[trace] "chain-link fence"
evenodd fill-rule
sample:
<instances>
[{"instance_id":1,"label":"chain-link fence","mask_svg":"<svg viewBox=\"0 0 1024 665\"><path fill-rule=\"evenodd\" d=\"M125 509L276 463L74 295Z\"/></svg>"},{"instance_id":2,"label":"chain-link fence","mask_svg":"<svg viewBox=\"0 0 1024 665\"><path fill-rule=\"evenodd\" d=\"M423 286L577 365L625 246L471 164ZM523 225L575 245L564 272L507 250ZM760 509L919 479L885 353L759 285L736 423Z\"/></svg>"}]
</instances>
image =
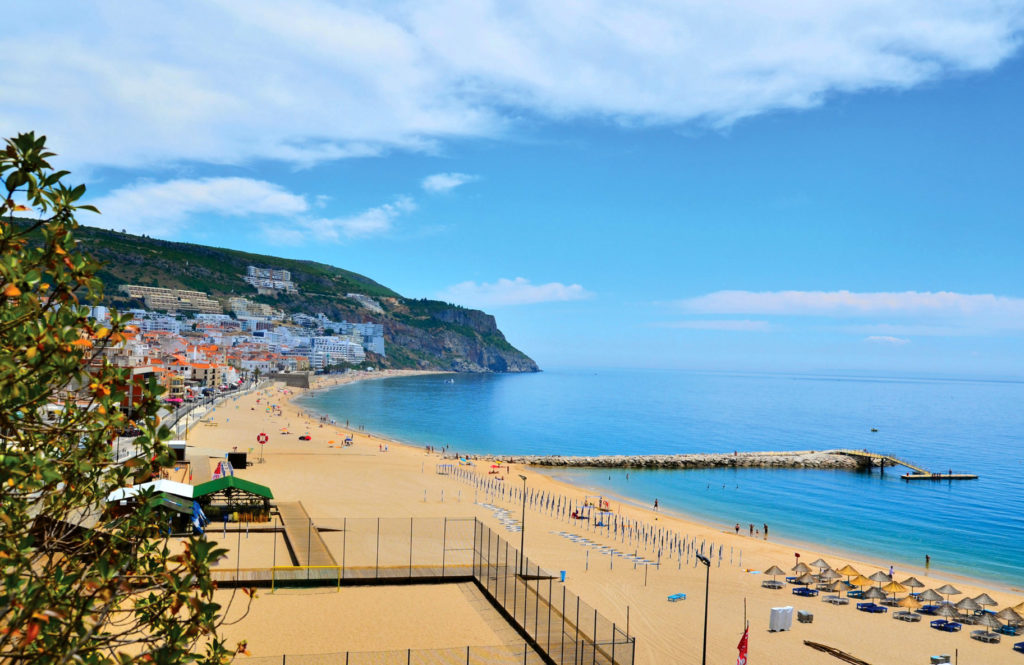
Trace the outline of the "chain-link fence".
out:
<instances>
[{"instance_id":1,"label":"chain-link fence","mask_svg":"<svg viewBox=\"0 0 1024 665\"><path fill-rule=\"evenodd\" d=\"M315 665L323 663L488 663L501 664L540 662L534 648L546 655L547 662L559 665L633 665L635 640L564 586L559 579L527 559L521 559L518 549L476 518L312 518L307 528L318 533L327 554L308 547L313 540L288 548L298 565L216 572L215 579L222 584L267 584L274 588L289 586L316 586L417 581L474 581L483 593L530 644L513 654L506 647L445 650L414 650L287 657L288 662Z\"/></svg>"},{"instance_id":2,"label":"chain-link fence","mask_svg":"<svg viewBox=\"0 0 1024 665\"><path fill-rule=\"evenodd\" d=\"M442 649L414 649L383 651L340 652L321 654L308 654L244 658L245 665L545 665L546 661L527 643L492 646L472 646Z\"/></svg>"}]
</instances>

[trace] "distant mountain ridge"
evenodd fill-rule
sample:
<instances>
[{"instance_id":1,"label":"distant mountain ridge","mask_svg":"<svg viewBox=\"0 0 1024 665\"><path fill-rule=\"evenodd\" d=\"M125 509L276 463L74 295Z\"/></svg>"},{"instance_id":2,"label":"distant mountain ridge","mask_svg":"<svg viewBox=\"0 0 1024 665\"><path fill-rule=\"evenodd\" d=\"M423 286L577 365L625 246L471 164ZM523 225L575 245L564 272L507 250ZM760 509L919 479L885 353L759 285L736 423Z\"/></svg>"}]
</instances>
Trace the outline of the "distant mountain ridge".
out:
<instances>
[{"instance_id":1,"label":"distant mountain ridge","mask_svg":"<svg viewBox=\"0 0 1024 665\"><path fill-rule=\"evenodd\" d=\"M281 258L195 244L166 241L82 225L76 234L85 250L104 265L99 274L105 286L104 304L120 308L144 306L120 293L118 286L128 284L203 291L226 306L228 297L241 296L291 313L324 314L332 320L381 323L384 327L387 358L367 354L385 368L437 369L464 372L539 372L536 362L507 342L492 315L435 300L409 299L363 275L318 262ZM289 270L298 294L261 295L242 279L249 265ZM383 308L383 313L374 312L348 296L349 292L373 297Z\"/></svg>"}]
</instances>

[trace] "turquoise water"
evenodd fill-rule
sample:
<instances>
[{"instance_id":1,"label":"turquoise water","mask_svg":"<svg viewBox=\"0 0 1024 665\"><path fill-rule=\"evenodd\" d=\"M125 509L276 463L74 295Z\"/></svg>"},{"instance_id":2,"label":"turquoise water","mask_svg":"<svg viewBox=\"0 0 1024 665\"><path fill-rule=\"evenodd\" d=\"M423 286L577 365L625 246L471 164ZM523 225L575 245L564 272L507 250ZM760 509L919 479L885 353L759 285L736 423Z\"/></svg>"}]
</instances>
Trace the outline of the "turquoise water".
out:
<instances>
[{"instance_id":1,"label":"turquoise water","mask_svg":"<svg viewBox=\"0 0 1024 665\"><path fill-rule=\"evenodd\" d=\"M979 473L978 481L940 482L899 480L902 469L870 473L798 470L629 471L628 482L625 471L558 471L559 477L626 496L648 505L656 498L667 508L726 525L769 524L771 537L818 543L832 549L873 555L885 562L922 566L925 554L931 555L933 569L986 578L1018 587L1024 583L1024 382L765 374L730 374L669 371L602 370L598 371L556 371L525 375L457 375L451 385L445 376L424 376L361 382L306 396L302 403L309 408L397 439L476 453L592 454L621 453L630 454L857 448L890 453L934 471Z\"/></svg>"}]
</instances>

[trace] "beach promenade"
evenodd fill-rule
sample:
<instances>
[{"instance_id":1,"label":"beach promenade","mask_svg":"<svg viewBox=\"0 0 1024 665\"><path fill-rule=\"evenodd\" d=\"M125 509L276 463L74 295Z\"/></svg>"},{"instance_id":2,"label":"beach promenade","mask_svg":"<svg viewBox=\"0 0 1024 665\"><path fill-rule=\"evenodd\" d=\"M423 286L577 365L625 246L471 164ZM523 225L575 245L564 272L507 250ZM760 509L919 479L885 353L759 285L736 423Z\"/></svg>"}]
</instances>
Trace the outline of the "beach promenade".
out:
<instances>
[{"instance_id":1,"label":"beach promenade","mask_svg":"<svg viewBox=\"0 0 1024 665\"><path fill-rule=\"evenodd\" d=\"M762 589L763 571L776 564L788 571L795 563L795 552L807 563L821 557L837 568L848 563L866 575L889 568L890 562L847 557L811 544L778 543L735 532L732 524L709 525L675 514L646 510L614 497L608 497L608 514L635 528L632 532L595 528L592 521L572 520L546 502L531 502L526 509L525 548L527 556L548 571L567 571L566 586L617 625L627 626L637 640L637 664L700 663L705 569L691 556L661 547L661 553L639 537L641 530L698 545L716 544L710 572L710 606L708 624L708 662L735 662L745 613L750 623L750 663L836 663L835 657L803 645L805 639L845 651L873 665L929 662L929 656L959 651L961 662L1019 663L1021 656L1010 649L1014 638L1004 637L1001 644L986 644L970 639L970 626L961 633L943 633L930 628L927 621L914 624L893 620L889 614L871 614L791 594L789 586L780 590ZM580 503L592 492L558 482L529 467L513 464L496 475L483 462L451 474L440 465L452 463L423 449L391 443L383 453L379 436L334 428L306 415L289 403L294 394L272 386L219 407L214 416L228 424L195 430L189 442L192 456L250 445L259 432L291 431L289 435L273 434L264 451L266 462L237 472L243 477L271 487L280 504L300 501L314 522L341 523L344 518L475 517L518 545L522 504L513 490L524 485L517 474L526 475L530 493ZM254 656L336 651L343 642L346 648L394 648L394 642L374 643L374 630L389 613L388 594L359 596L368 605L338 626L323 620L331 606L325 594L307 594L294 603L281 596L292 612L310 613L303 632L272 630L260 611L228 630L228 639L247 638ZM930 576L930 571L897 567L896 578L914 575L932 589L950 581L967 596L987 592L1003 607L1024 602L1024 593L954 576ZM246 538L227 535L223 544L233 550L221 567L270 566L275 539L268 535ZM786 605L813 613L813 623L795 623L791 632L768 632L769 609ZM407 648L436 648L444 642L435 627L422 629L414 623L401 635ZM423 591L428 599L436 593L432 614L445 613L445 585ZM324 534L324 547L337 562L342 541L338 533ZM266 411L268 402L282 406L281 417ZM452 606L452 619L464 618L464 609ZM668 595L686 593L685 601L668 602ZM309 431L312 441L299 441L295 433ZM476 637L459 634L464 646ZM352 446L340 445L346 436L353 436Z\"/></svg>"}]
</instances>

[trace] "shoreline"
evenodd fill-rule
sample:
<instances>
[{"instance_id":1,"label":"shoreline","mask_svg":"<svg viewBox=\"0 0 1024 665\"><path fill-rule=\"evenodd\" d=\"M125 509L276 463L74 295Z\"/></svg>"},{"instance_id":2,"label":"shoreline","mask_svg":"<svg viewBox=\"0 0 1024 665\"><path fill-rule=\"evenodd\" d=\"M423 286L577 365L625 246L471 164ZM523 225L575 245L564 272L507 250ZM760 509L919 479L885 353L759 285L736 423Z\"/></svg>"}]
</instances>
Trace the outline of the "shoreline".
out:
<instances>
[{"instance_id":1,"label":"shoreline","mask_svg":"<svg viewBox=\"0 0 1024 665\"><path fill-rule=\"evenodd\" d=\"M693 524L725 534L733 535L727 523L715 521L711 518L666 507L656 513L639 497L624 495L600 485L589 486L553 475L559 472L569 470L605 470L600 467L586 467L538 465L518 461L525 457L561 457L557 455L545 456L530 456L474 453L466 452L463 457L480 461L494 461L539 473L561 489L563 494L583 492L590 486L643 513L648 520L656 520L661 516L670 516L685 524ZM933 567L929 569L909 561L900 556L889 557L890 564L898 564L911 575L928 577L951 583L955 582L1015 594L1024 594L1024 584L1017 586L1002 579L960 573ZM819 554L825 558L837 558L865 563L865 555L834 546L819 544L809 539L774 537L770 540L742 536L750 541L781 544ZM408 370L384 370L392 373L385 376L374 376L370 372L339 384L323 385L296 393L293 399L298 400L304 396L364 380L436 374L453 374L453 372ZM412 451L422 452L426 444L401 439L369 429L359 430L345 427L339 423L333 426L350 433L367 435L376 440L404 447ZM297 403L292 404L319 416L333 417ZM441 459L457 461L456 453L441 451ZM713 467L712 469L737 470L733 467ZM755 469L773 467L741 467ZM687 467L673 470L686 471Z\"/></svg>"},{"instance_id":2,"label":"shoreline","mask_svg":"<svg viewBox=\"0 0 1024 665\"><path fill-rule=\"evenodd\" d=\"M515 474L528 474L528 490L579 505L590 492L584 483L574 484L551 478L537 468L510 465L500 473L514 482L497 482L489 465L458 466L422 445L331 424L295 401L310 391L275 383L218 407L211 426L198 428L188 446L197 462L207 455L211 466L242 442L251 443L260 432L271 432L264 463L254 463L238 471L245 479L271 487L276 502L301 502L329 548L345 560L343 518L372 542L372 523L390 525L385 543L408 538L411 518L480 520L515 546L524 537L527 557L553 574L566 570L566 587L612 622L629 626L637 641L635 665L700 661L705 571L692 556L693 547L707 540L722 548L725 556L709 568L711 612L707 642L709 662L732 662L745 615L750 621L750 661L825 664L833 660L806 648L804 639L827 643L877 665L927 660L928 654L958 650L967 662L1017 663L1006 638L1000 648L970 640L967 628L960 635L937 635L924 620L916 626L841 607L762 588L763 570L774 564L791 568L794 547L787 542L734 535L728 524L697 518L663 507L658 514L639 502L606 494L619 524L631 524L631 534L598 527L536 502L527 506L525 528L518 528L523 502L511 492L522 487ZM368 594L345 626L327 619L331 594L293 596L294 591L275 596L268 609L294 596L294 631L282 631L272 608L229 628L225 638L248 639L254 655L320 653L342 650L391 648L375 629L390 615L385 592ZM245 538L240 529L236 535L211 531L209 536L230 551L217 568L265 568L282 563L279 535L255 532ZM814 621L780 633L768 632L770 608L781 605L813 611ZM847 562L867 574L882 567L870 562L881 557L856 555L850 557L812 545L798 548L803 562L822 555L837 567ZM969 597L988 591L1000 601L999 607L1024 602L1024 593L1004 593L987 581L968 578L969 582L955 584ZM410 625L399 646L414 648L445 646L465 648L465 643L441 643ZM685 557L666 549L658 565L658 547L649 537L685 537L692 547ZM453 620L459 615L443 607L445 586L423 589L425 606ZM349 565L374 565L373 552L356 549L348 554ZM918 575L932 589L952 578L948 574ZM690 601L669 604L667 594L690 593ZM635 564L625 555L635 550L646 560ZM897 580L917 570L899 569ZM313 440L297 440L304 430ZM352 445L340 444L350 434Z\"/></svg>"}]
</instances>

